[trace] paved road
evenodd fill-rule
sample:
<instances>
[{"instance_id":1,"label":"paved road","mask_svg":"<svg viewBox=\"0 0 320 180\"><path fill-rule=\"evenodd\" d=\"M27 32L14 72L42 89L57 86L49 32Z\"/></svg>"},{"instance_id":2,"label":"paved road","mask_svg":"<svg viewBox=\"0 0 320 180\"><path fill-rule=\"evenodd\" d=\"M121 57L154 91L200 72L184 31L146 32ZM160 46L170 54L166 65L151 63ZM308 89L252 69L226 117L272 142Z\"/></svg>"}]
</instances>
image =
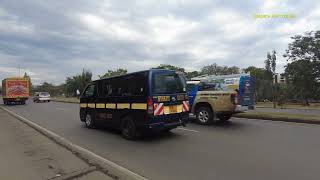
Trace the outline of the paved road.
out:
<instances>
[{"instance_id":1,"label":"paved road","mask_svg":"<svg viewBox=\"0 0 320 180\"><path fill-rule=\"evenodd\" d=\"M270 112L283 113L296 114L300 114L313 115L320 116L320 109L282 109L266 108L256 108L255 110L259 112Z\"/></svg>"},{"instance_id":2,"label":"paved road","mask_svg":"<svg viewBox=\"0 0 320 180\"><path fill-rule=\"evenodd\" d=\"M223 125L205 126L191 124L185 129L177 129L168 134L133 142L122 139L118 133L108 130L96 130L86 129L80 122L78 116L78 105L54 102L34 104L30 102L26 105L8 106L9 109L29 119L79 145L92 151L97 154L113 161L133 171L152 179L160 180L167 179L182 180L195 179L237 180L242 179L246 180L295 179L319 179L320 175L320 140L320 125L311 125L257 120L239 119L233 118L231 122Z\"/></svg>"}]
</instances>

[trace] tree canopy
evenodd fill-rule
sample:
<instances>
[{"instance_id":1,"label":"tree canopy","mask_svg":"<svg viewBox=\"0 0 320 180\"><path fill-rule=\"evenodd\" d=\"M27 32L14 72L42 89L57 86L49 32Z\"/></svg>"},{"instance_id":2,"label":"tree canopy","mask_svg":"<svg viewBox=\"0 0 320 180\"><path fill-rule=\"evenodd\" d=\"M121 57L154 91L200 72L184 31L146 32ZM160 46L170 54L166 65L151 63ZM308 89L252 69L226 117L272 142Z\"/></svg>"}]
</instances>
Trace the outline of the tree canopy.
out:
<instances>
[{"instance_id":1,"label":"tree canopy","mask_svg":"<svg viewBox=\"0 0 320 180\"><path fill-rule=\"evenodd\" d=\"M76 92L76 91L78 88L80 92L82 92L86 86L86 85L92 81L92 73L88 70L83 69L82 73L71 77L67 77L65 84L66 91L67 95L72 96L74 96Z\"/></svg>"},{"instance_id":2,"label":"tree canopy","mask_svg":"<svg viewBox=\"0 0 320 180\"><path fill-rule=\"evenodd\" d=\"M99 77L101 79L109 77L117 76L127 74L127 70L125 69L119 68L115 70L108 70L105 74L100 76L99 74Z\"/></svg>"},{"instance_id":3,"label":"tree canopy","mask_svg":"<svg viewBox=\"0 0 320 180\"><path fill-rule=\"evenodd\" d=\"M303 35L297 35L291 38L294 40L289 44L285 54L282 56L286 57L289 62L285 68L285 74L289 83L293 85L299 97L304 99L307 105L308 103L308 99L312 98L316 98L320 92L320 35L320 31L316 31L314 32L308 32Z\"/></svg>"}]
</instances>

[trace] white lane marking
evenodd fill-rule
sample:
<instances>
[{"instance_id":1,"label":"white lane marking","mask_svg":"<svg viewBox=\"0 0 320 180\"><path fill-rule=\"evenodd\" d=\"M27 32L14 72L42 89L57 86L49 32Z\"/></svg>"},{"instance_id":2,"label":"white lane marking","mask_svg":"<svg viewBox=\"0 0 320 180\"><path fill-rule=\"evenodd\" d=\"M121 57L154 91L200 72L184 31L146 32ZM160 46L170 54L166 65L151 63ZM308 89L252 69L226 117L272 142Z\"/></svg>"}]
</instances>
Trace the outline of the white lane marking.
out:
<instances>
[{"instance_id":1,"label":"white lane marking","mask_svg":"<svg viewBox=\"0 0 320 180\"><path fill-rule=\"evenodd\" d=\"M185 128L178 128L176 129L181 130L193 132L199 132L199 131Z\"/></svg>"},{"instance_id":2,"label":"white lane marking","mask_svg":"<svg viewBox=\"0 0 320 180\"><path fill-rule=\"evenodd\" d=\"M104 158L103 157L98 155L87 149L72 143L72 142L61 136L47 129L28 119L6 108L1 106L0 108L1 108L17 118L30 127L36 130L42 134L47 137L53 138L53 141L59 145L65 148L67 147L73 149L77 149L78 153L82 155L81 156L87 157L87 154L99 160L99 164L101 161L111 167L111 171L111 172L115 171L113 169L116 171L125 174L122 176L131 176L132 179L147 180L149 180L148 179L112 161ZM81 153L79 153L79 151L85 153L85 156Z\"/></svg>"}]
</instances>

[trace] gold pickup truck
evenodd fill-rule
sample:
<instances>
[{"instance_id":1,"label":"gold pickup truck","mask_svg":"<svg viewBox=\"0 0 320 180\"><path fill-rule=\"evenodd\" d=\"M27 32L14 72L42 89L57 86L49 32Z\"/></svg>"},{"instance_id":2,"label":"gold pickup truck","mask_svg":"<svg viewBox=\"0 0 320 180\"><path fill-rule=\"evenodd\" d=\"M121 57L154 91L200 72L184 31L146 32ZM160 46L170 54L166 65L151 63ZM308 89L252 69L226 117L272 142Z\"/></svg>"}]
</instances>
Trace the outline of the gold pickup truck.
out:
<instances>
[{"instance_id":1,"label":"gold pickup truck","mask_svg":"<svg viewBox=\"0 0 320 180\"><path fill-rule=\"evenodd\" d=\"M187 88L189 99L191 113L196 114L196 122L200 124L204 124L205 125L210 124L215 121L226 121L230 119L235 112L235 110L238 100L236 92L232 91L227 91L215 84L206 83L198 81L187 81Z\"/></svg>"}]
</instances>

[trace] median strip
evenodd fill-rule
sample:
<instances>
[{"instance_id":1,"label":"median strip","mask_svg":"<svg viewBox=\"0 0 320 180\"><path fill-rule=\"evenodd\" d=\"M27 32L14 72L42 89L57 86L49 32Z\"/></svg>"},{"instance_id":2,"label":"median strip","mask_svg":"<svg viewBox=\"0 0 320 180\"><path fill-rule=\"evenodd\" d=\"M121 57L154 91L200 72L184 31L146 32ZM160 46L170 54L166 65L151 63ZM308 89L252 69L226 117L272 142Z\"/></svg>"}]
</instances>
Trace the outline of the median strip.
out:
<instances>
[{"instance_id":1,"label":"median strip","mask_svg":"<svg viewBox=\"0 0 320 180\"><path fill-rule=\"evenodd\" d=\"M234 115L234 117L242 118L255 119L259 119L277 121L281 121L290 122L301 123L316 124L320 124L320 116L311 115L299 114L278 113L267 112L248 111L248 112L239 113Z\"/></svg>"}]
</instances>

